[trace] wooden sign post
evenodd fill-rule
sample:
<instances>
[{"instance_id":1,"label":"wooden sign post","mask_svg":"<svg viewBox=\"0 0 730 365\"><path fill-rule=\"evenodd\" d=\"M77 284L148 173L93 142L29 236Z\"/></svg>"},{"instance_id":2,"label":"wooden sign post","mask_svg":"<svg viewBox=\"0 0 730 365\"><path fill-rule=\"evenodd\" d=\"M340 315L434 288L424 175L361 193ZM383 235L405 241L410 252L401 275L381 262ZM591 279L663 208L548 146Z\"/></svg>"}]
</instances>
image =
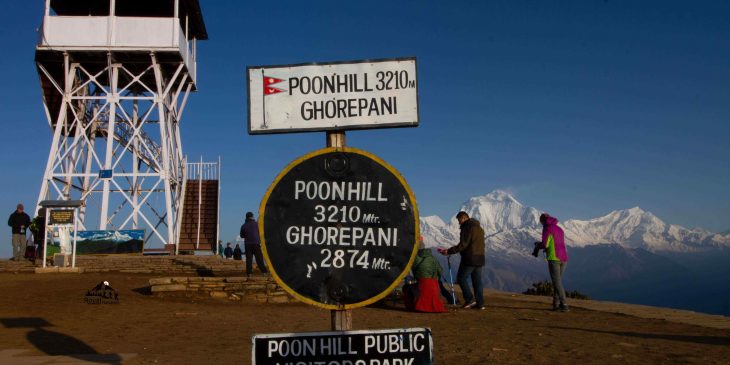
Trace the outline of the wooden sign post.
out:
<instances>
[{"instance_id":1,"label":"wooden sign post","mask_svg":"<svg viewBox=\"0 0 730 365\"><path fill-rule=\"evenodd\" d=\"M349 308L345 310L331 310L331 330L336 331L343 331L352 330L352 312ZM346 139L345 131L327 131L326 136L327 140L326 147L342 148L345 147Z\"/></svg>"},{"instance_id":2,"label":"wooden sign post","mask_svg":"<svg viewBox=\"0 0 730 365\"><path fill-rule=\"evenodd\" d=\"M375 359L382 356L367 352L382 335L365 333L362 339L352 332L352 309L368 305L388 296L407 274L418 250L419 217L415 198L410 188L398 171L377 156L358 149L346 147L345 130L376 128L417 127L419 122L416 58L404 58L271 66L247 67L249 134L267 134L318 131L326 131L326 148L311 152L293 161L280 172L265 194L259 210L259 228L264 257L274 279L287 292L302 302L330 310L331 330L343 333L321 335L333 343L362 341L364 356ZM266 358L288 358L288 340L272 340L277 335L267 335ZM407 329L394 334L382 334L383 338L401 338L406 333L414 339L428 339L430 355L413 357L417 364L432 363L430 330L424 329L428 335L412 333ZM425 342L413 340L421 352ZM291 344L305 343L299 338L291 340Z\"/></svg>"}]
</instances>

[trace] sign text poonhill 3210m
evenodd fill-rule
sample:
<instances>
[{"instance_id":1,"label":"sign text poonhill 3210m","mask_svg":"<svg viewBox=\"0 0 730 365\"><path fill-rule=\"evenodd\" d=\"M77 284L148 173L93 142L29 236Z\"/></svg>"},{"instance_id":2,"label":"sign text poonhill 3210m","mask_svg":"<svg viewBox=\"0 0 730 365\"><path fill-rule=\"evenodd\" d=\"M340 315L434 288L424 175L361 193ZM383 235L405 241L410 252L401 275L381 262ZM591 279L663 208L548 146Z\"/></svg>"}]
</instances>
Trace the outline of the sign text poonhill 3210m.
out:
<instances>
[{"instance_id":1,"label":"sign text poonhill 3210m","mask_svg":"<svg viewBox=\"0 0 730 365\"><path fill-rule=\"evenodd\" d=\"M416 127L419 123L416 58L396 58L345 62L247 67L249 103L249 133L254 134L395 127Z\"/></svg>"}]
</instances>

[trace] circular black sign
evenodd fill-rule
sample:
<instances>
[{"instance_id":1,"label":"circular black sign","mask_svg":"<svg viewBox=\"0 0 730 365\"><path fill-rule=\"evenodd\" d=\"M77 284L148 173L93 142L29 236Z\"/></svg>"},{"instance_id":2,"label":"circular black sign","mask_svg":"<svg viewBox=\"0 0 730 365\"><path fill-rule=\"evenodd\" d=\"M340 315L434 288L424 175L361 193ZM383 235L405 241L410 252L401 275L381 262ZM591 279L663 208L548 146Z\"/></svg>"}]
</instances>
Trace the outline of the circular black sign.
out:
<instances>
[{"instance_id":1,"label":"circular black sign","mask_svg":"<svg viewBox=\"0 0 730 365\"><path fill-rule=\"evenodd\" d=\"M282 171L268 190L261 204L259 225L265 259L274 277L283 288L301 301L328 309L350 309L370 304L387 295L405 275L417 251L418 214L414 196L402 176L383 160L367 152L351 148L325 148L305 155L291 163Z\"/></svg>"}]
</instances>

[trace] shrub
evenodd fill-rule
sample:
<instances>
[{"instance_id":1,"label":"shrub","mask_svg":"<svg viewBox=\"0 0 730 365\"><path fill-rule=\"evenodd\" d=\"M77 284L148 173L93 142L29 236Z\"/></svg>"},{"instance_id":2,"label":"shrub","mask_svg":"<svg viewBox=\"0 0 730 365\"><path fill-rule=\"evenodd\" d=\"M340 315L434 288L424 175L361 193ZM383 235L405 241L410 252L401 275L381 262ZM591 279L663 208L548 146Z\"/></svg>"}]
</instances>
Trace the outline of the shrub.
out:
<instances>
[{"instance_id":1,"label":"shrub","mask_svg":"<svg viewBox=\"0 0 730 365\"><path fill-rule=\"evenodd\" d=\"M549 281L541 281L541 282L532 283L532 287L527 289L523 294L530 295L544 296L548 296L552 297L554 291L552 283ZM566 290L566 295L568 298L589 300L591 298L589 296L578 291L577 290L571 291Z\"/></svg>"}]
</instances>

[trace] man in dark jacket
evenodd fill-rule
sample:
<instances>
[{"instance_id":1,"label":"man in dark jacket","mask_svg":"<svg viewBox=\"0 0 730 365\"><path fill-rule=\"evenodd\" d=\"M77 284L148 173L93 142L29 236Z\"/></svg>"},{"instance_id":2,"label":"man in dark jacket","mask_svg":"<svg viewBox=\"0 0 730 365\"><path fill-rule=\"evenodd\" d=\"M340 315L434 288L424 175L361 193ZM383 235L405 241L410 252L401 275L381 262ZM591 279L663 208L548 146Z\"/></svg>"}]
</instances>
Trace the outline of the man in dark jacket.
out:
<instances>
[{"instance_id":1,"label":"man in dark jacket","mask_svg":"<svg viewBox=\"0 0 730 365\"><path fill-rule=\"evenodd\" d=\"M457 280L462 290L465 304L461 307L465 309L473 308L484 310L484 305L482 275L482 269L485 264L485 235L478 220L472 218L465 212L461 210L456 217L460 225L460 239L458 244L446 250L440 250L441 254L448 255L457 253L461 253L461 260L457 275ZM470 278L474 291L473 295L469 284Z\"/></svg>"},{"instance_id":2,"label":"man in dark jacket","mask_svg":"<svg viewBox=\"0 0 730 365\"><path fill-rule=\"evenodd\" d=\"M259 232L258 228L258 224L255 220L252 212L247 212L246 214L245 223L241 226L240 233L240 237L244 239L246 260L246 270L247 276L250 276L252 272L252 261L254 255L259 269L262 273L268 273L263 257L261 249Z\"/></svg>"},{"instance_id":3,"label":"man in dark jacket","mask_svg":"<svg viewBox=\"0 0 730 365\"><path fill-rule=\"evenodd\" d=\"M11 214L8 220L8 224L12 230L13 260L19 261L23 258L25 251L27 242L26 241L26 232L31 223L30 217L24 212L24 206L21 204L17 204L16 211Z\"/></svg>"}]
</instances>

